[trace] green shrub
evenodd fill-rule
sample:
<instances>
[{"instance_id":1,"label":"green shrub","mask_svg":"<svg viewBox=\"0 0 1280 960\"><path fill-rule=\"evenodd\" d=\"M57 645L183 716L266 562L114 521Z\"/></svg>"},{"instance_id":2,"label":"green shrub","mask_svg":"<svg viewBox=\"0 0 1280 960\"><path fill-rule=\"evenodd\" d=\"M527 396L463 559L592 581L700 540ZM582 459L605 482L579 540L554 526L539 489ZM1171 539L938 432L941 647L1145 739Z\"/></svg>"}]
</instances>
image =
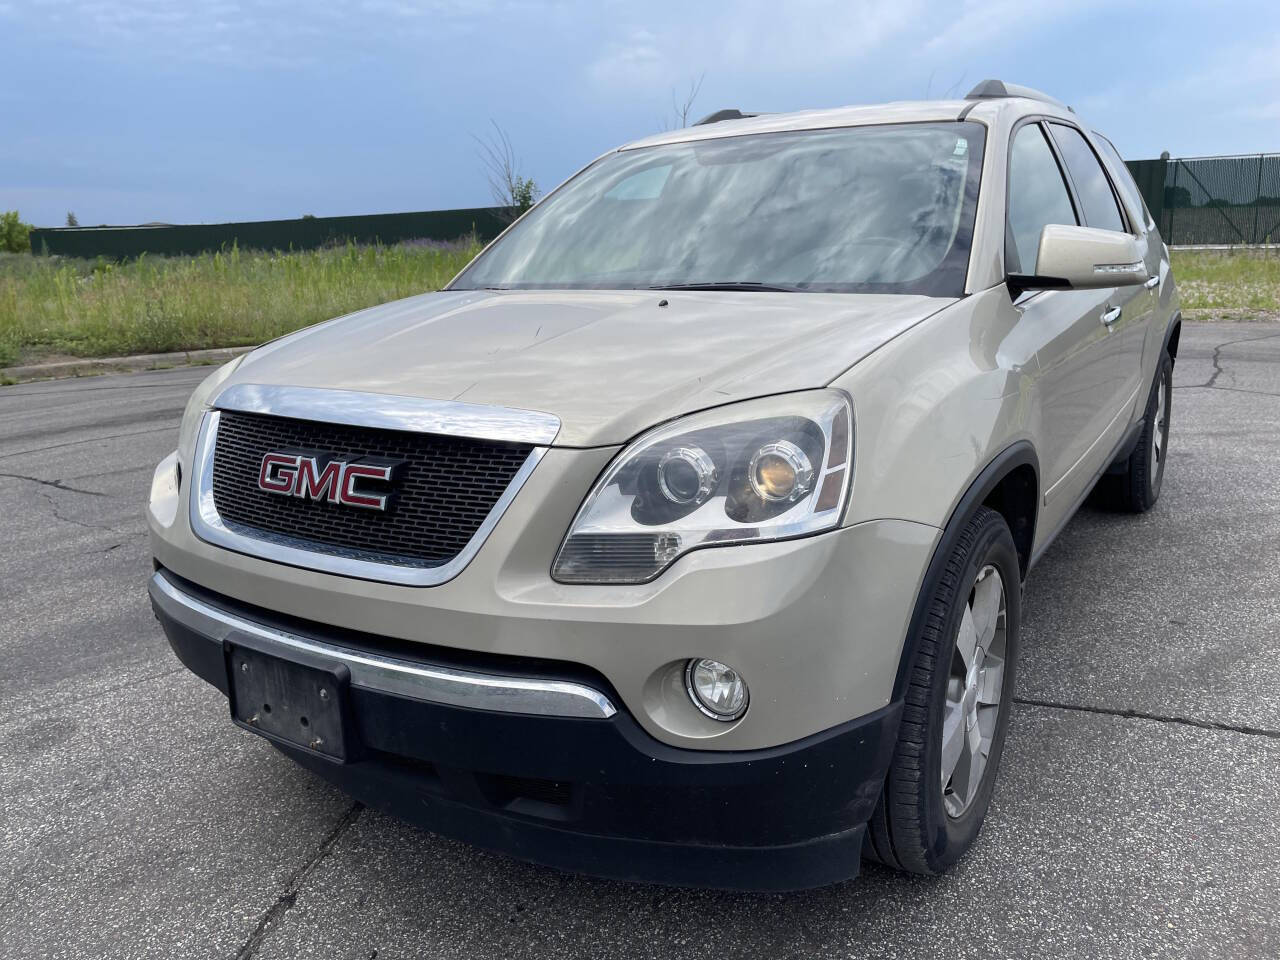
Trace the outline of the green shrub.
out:
<instances>
[{"instance_id":1,"label":"green shrub","mask_svg":"<svg viewBox=\"0 0 1280 960\"><path fill-rule=\"evenodd\" d=\"M25 223L20 220L18 211L14 210L0 214L0 251L15 253L22 253L30 251L30 231L34 228L29 224Z\"/></svg>"},{"instance_id":2,"label":"green shrub","mask_svg":"<svg viewBox=\"0 0 1280 960\"><path fill-rule=\"evenodd\" d=\"M517 215L521 215L531 207L540 195L540 190L532 178L523 177L516 177L513 183L511 200Z\"/></svg>"}]
</instances>

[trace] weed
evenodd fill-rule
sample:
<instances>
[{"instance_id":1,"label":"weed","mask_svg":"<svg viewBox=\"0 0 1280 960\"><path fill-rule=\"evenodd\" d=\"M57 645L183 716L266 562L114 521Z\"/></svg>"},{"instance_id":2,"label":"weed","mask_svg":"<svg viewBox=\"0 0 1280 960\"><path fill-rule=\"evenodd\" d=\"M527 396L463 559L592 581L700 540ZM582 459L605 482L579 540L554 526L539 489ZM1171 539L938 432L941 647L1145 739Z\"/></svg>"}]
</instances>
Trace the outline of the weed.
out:
<instances>
[{"instance_id":1,"label":"weed","mask_svg":"<svg viewBox=\"0 0 1280 960\"><path fill-rule=\"evenodd\" d=\"M441 288L478 250L476 243L467 241L450 246L348 246L303 252L248 252L235 247L204 256L175 258L145 256L130 262L82 261L24 255L0 256L0 367L37 355L109 356L258 344L305 326L377 304Z\"/></svg>"},{"instance_id":2,"label":"weed","mask_svg":"<svg viewBox=\"0 0 1280 960\"><path fill-rule=\"evenodd\" d=\"M1268 250L1206 251L1173 250L1172 267L1184 310L1189 318L1235 318L1250 319L1276 314L1280 309L1280 256Z\"/></svg>"}]
</instances>

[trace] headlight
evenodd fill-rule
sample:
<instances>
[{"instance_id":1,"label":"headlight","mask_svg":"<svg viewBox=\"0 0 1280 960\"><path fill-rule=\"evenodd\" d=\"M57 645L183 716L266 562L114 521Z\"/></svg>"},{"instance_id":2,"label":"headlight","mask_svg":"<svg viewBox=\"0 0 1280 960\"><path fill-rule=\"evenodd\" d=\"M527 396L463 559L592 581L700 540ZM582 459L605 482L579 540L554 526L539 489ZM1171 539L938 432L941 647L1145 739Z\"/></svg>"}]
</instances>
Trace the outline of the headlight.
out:
<instances>
[{"instance_id":1,"label":"headlight","mask_svg":"<svg viewBox=\"0 0 1280 960\"><path fill-rule=\"evenodd\" d=\"M687 417L640 436L615 459L588 495L560 549L553 568L554 579L566 583L642 583L653 579L681 555L697 548L774 540L819 532L839 525L852 475L852 410L848 396L839 390L822 390L743 402Z\"/></svg>"},{"instance_id":2,"label":"headlight","mask_svg":"<svg viewBox=\"0 0 1280 960\"><path fill-rule=\"evenodd\" d=\"M166 527L172 526L177 514L181 484L181 470L176 451L163 459L154 471L149 499L149 507L152 514L160 525Z\"/></svg>"},{"instance_id":3,"label":"headlight","mask_svg":"<svg viewBox=\"0 0 1280 960\"><path fill-rule=\"evenodd\" d=\"M250 354L246 353L221 366L199 384L189 399L181 421L178 447L179 461L190 464L197 432L204 414L208 408L208 402L218 388L231 376L241 363Z\"/></svg>"}]
</instances>

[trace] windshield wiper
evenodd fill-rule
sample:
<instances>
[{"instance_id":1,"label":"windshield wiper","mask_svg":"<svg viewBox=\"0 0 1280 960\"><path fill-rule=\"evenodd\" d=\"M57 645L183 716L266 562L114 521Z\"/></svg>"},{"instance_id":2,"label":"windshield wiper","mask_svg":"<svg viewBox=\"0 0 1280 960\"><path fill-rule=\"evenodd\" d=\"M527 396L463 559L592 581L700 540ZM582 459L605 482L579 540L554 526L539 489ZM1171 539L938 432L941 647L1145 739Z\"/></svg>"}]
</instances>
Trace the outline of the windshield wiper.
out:
<instances>
[{"instance_id":1,"label":"windshield wiper","mask_svg":"<svg viewBox=\"0 0 1280 960\"><path fill-rule=\"evenodd\" d=\"M801 292L800 288L791 286L744 281L725 281L721 282L681 283L653 285L648 289L657 290L726 291L779 292Z\"/></svg>"}]
</instances>

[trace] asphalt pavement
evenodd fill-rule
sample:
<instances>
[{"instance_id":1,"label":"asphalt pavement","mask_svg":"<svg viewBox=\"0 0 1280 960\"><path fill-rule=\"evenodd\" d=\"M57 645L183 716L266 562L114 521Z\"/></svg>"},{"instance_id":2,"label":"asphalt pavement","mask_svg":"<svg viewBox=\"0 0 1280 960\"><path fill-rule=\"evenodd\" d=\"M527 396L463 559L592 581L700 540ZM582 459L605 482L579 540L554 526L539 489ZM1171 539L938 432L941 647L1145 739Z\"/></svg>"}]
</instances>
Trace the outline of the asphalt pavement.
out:
<instances>
[{"instance_id":1,"label":"asphalt pavement","mask_svg":"<svg viewBox=\"0 0 1280 960\"><path fill-rule=\"evenodd\" d=\"M945 877L926 881L868 867L857 881L798 895L746 895L662 888L580 878L486 854L363 809L230 723L223 698L178 665L151 614L144 589L151 565L142 513L153 464L173 448L184 399L209 368L0 387L0 957L657 957L948 957L1139 957L1276 958L1280 950L1280 326L1213 324L1185 328L1176 370L1170 463L1157 509L1138 518L1085 508L1047 553L1028 585L1018 697L992 811L974 851Z\"/></svg>"}]
</instances>

